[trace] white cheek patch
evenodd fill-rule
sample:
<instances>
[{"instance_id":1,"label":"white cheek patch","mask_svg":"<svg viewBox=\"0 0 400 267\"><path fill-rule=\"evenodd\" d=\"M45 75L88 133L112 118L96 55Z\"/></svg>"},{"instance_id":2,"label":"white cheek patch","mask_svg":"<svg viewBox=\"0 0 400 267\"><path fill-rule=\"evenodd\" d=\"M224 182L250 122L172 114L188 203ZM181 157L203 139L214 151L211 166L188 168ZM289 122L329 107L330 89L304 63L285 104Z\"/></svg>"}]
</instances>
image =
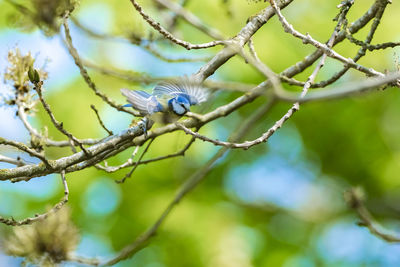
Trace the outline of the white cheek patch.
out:
<instances>
[{"instance_id":1,"label":"white cheek patch","mask_svg":"<svg viewBox=\"0 0 400 267\"><path fill-rule=\"evenodd\" d=\"M173 103L172 101L172 106L173 112L177 114L178 115L182 115L186 113L186 111L182 106L178 104L174 101Z\"/></svg>"}]
</instances>

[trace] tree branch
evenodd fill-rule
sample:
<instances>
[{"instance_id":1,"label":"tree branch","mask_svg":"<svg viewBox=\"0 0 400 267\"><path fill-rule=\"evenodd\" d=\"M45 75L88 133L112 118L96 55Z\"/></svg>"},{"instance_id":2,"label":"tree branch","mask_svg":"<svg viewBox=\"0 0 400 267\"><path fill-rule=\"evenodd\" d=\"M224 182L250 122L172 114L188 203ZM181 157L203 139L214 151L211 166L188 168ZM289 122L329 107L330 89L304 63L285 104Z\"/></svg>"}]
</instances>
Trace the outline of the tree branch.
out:
<instances>
[{"instance_id":1,"label":"tree branch","mask_svg":"<svg viewBox=\"0 0 400 267\"><path fill-rule=\"evenodd\" d=\"M375 221L370 213L364 204L361 193L359 188L353 188L344 192L344 198L349 206L350 208L354 209L357 213L361 221L361 222L357 223L361 226L367 227L372 234L388 242L396 243L400 242L400 237L398 234L392 233L385 229Z\"/></svg>"}]
</instances>

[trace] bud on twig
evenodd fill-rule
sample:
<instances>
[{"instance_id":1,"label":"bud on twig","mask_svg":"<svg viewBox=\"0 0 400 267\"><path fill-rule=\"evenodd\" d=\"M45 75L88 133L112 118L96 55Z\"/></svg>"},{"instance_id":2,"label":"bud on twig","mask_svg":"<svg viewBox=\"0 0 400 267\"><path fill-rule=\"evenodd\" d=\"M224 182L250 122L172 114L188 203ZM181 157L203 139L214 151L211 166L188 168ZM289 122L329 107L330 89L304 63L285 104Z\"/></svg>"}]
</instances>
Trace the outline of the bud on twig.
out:
<instances>
[{"instance_id":1,"label":"bud on twig","mask_svg":"<svg viewBox=\"0 0 400 267\"><path fill-rule=\"evenodd\" d=\"M39 82L40 81L40 77L38 71L31 66L30 65L28 72L28 76L30 81L35 84Z\"/></svg>"}]
</instances>

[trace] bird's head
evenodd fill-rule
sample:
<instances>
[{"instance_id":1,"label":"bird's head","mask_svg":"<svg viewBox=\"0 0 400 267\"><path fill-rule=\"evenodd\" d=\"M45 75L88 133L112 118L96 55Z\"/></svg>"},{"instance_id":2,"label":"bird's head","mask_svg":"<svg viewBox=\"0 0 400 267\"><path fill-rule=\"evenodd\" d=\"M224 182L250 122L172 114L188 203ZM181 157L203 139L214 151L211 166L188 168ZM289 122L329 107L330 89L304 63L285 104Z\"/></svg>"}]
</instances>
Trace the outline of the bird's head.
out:
<instances>
[{"instance_id":1,"label":"bird's head","mask_svg":"<svg viewBox=\"0 0 400 267\"><path fill-rule=\"evenodd\" d=\"M170 110L177 115L181 116L185 114L189 111L190 111L190 102L188 98L182 95L179 95L169 100L168 103Z\"/></svg>"}]
</instances>

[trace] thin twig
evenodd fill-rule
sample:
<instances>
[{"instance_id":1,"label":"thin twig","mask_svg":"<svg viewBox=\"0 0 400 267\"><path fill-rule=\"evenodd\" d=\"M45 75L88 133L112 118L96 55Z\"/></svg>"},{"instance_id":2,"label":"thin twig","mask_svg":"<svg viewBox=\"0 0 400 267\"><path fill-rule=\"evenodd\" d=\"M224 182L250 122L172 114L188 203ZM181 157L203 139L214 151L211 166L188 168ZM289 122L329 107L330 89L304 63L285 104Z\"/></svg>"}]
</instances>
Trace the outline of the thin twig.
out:
<instances>
[{"instance_id":1,"label":"thin twig","mask_svg":"<svg viewBox=\"0 0 400 267\"><path fill-rule=\"evenodd\" d=\"M355 38L350 34L349 34L345 36L347 37L346 38L353 43L369 50L369 51L380 50L380 49L393 48L400 46L400 42L389 42L378 44L372 45L364 42Z\"/></svg>"},{"instance_id":2,"label":"thin twig","mask_svg":"<svg viewBox=\"0 0 400 267\"><path fill-rule=\"evenodd\" d=\"M365 206L362 197L362 195L359 188L353 188L344 192L344 198L350 208L354 209L357 213L361 221L357 224L361 226L367 227L372 234L388 242L396 243L400 243L400 235L395 233L391 233L376 222L371 214Z\"/></svg>"},{"instance_id":3,"label":"thin twig","mask_svg":"<svg viewBox=\"0 0 400 267\"><path fill-rule=\"evenodd\" d=\"M11 164L18 166L22 166L30 164L19 157L17 157L17 159L12 158L2 155L0 155L0 162L3 162Z\"/></svg>"},{"instance_id":4,"label":"thin twig","mask_svg":"<svg viewBox=\"0 0 400 267\"><path fill-rule=\"evenodd\" d=\"M134 0L130 0L133 5L135 8L147 23L154 29L166 38L174 43L179 45L187 49L187 50L194 49L201 49L213 47L219 45L223 45L226 43L223 41L213 41L208 43L200 44L192 44L186 41L182 40L179 39L175 37L157 22L144 12L141 6Z\"/></svg>"},{"instance_id":5,"label":"thin twig","mask_svg":"<svg viewBox=\"0 0 400 267\"><path fill-rule=\"evenodd\" d=\"M69 255L68 255L66 260L65 261L78 263L86 265L97 266L100 264L100 260L99 260L95 258L88 258L80 256L73 254Z\"/></svg>"},{"instance_id":6,"label":"thin twig","mask_svg":"<svg viewBox=\"0 0 400 267\"><path fill-rule=\"evenodd\" d=\"M63 134L68 137L71 142L71 146L74 151L74 145L77 144L87 156L90 156L89 152L85 148L82 143L80 143L78 139L66 130L64 129L63 124L63 123L58 122L51 110L49 105L48 104L44 99L42 93L42 89L43 81L38 81L40 82L36 83L34 88L38 94L40 100L43 106L50 118L55 127Z\"/></svg>"},{"instance_id":7,"label":"thin twig","mask_svg":"<svg viewBox=\"0 0 400 267\"><path fill-rule=\"evenodd\" d=\"M19 226L24 225L31 224L34 222L46 219L49 215L55 213L59 210L68 202L69 192L68 186L65 177L65 172L63 169L60 174L61 176L62 183L64 188L64 195L60 201L56 204L48 211L42 214L37 214L33 217L28 218L18 221L13 218L9 219L4 218L0 217L0 222L11 226Z\"/></svg>"},{"instance_id":8,"label":"thin twig","mask_svg":"<svg viewBox=\"0 0 400 267\"><path fill-rule=\"evenodd\" d=\"M355 82L351 82L331 88L330 90L326 90L315 92L310 93L306 96L302 98L297 94L286 91L284 92L277 92L276 95L280 100L291 102L300 102L300 103L316 101L340 98L365 92L375 89L388 86L389 85L393 86L397 86L397 83L400 78L400 72L394 72L388 74L381 78L370 78L363 80Z\"/></svg>"},{"instance_id":9,"label":"thin twig","mask_svg":"<svg viewBox=\"0 0 400 267\"><path fill-rule=\"evenodd\" d=\"M52 164L47 160L45 156L38 152L33 149L30 148L23 143L5 139L5 138L0 137L0 145L6 145L14 147L29 154L30 156L38 158L45 164L46 168L48 168L51 170L53 169Z\"/></svg>"},{"instance_id":10,"label":"thin twig","mask_svg":"<svg viewBox=\"0 0 400 267\"><path fill-rule=\"evenodd\" d=\"M272 86L275 92L276 91L285 91L282 87L280 80L279 75L274 72L264 63L260 60L255 50L254 45L251 39L249 39L249 45L251 56L246 55L245 51L244 51L243 47L237 46L231 46L232 48L233 49L237 51L238 55L239 55L244 58L245 62L249 63L253 66L268 79Z\"/></svg>"},{"instance_id":11,"label":"thin twig","mask_svg":"<svg viewBox=\"0 0 400 267\"><path fill-rule=\"evenodd\" d=\"M131 176L138 166L141 160L148 150L150 146L155 139L153 138L152 138L145 148L137 161L134 166L129 173L126 174L123 178L119 180L115 180L116 183L124 183L126 179L131 177Z\"/></svg>"},{"instance_id":12,"label":"thin twig","mask_svg":"<svg viewBox=\"0 0 400 267\"><path fill-rule=\"evenodd\" d=\"M99 113L98 112L98 111L94 105L92 105L90 106L93 111L94 111L99 122L99 123L102 127L110 136L113 135L113 132L107 128L100 117Z\"/></svg>"},{"instance_id":13,"label":"thin twig","mask_svg":"<svg viewBox=\"0 0 400 267\"><path fill-rule=\"evenodd\" d=\"M96 168L107 172L110 173L115 172L126 167L132 166L133 165L137 162L133 163L133 160L137 153L140 147L141 146L136 146L132 154L128 160L122 164L121 164L117 166L108 166L108 165L107 161L104 161L104 166L103 166L100 164L93 165L96 167Z\"/></svg>"},{"instance_id":14,"label":"thin twig","mask_svg":"<svg viewBox=\"0 0 400 267\"><path fill-rule=\"evenodd\" d=\"M164 55L153 46L155 45L149 44L145 44L140 46L152 55L161 60L170 63L178 63L197 62L206 62L210 60L211 58L210 56L196 57L169 57Z\"/></svg>"}]
</instances>

